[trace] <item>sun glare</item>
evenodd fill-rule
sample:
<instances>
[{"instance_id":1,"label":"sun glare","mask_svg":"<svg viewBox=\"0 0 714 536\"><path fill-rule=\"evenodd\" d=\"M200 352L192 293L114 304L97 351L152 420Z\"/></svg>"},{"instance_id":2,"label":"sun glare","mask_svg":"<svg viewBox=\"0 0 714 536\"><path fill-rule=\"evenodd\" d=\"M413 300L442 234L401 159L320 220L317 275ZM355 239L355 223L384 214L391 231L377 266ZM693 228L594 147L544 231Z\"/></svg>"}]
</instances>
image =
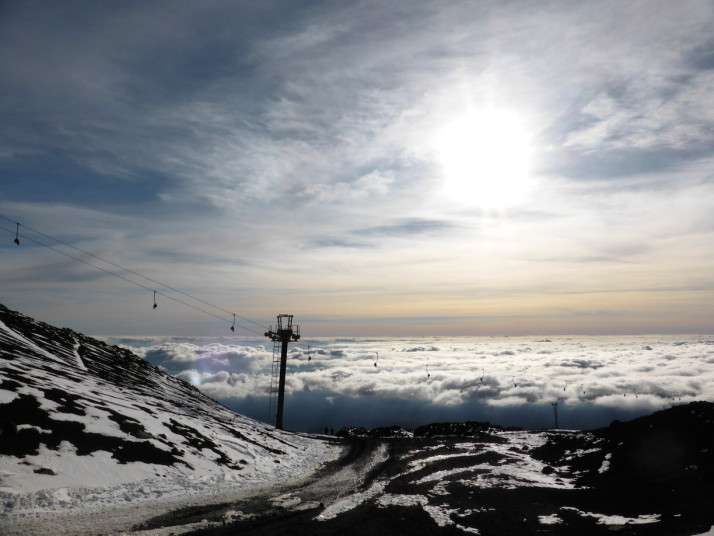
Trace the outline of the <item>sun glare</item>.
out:
<instances>
[{"instance_id":1,"label":"sun glare","mask_svg":"<svg viewBox=\"0 0 714 536\"><path fill-rule=\"evenodd\" d=\"M520 117L513 111L489 108L482 110L472 110L439 131L434 139L434 146L443 174L442 192L450 201L487 208L502 208L522 201L530 189L529 167L530 161L530 137Z\"/></svg>"}]
</instances>

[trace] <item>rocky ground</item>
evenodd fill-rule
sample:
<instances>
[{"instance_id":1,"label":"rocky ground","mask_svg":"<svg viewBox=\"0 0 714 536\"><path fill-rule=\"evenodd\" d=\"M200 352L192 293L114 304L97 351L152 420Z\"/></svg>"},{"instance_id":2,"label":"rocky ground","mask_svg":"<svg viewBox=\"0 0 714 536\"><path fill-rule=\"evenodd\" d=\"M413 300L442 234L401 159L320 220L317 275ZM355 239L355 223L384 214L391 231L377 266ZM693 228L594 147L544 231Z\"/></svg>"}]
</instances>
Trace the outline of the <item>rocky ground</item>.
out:
<instances>
[{"instance_id":1,"label":"rocky ground","mask_svg":"<svg viewBox=\"0 0 714 536\"><path fill-rule=\"evenodd\" d=\"M344 439L348 454L307 481L236 503L176 511L135 528L179 527L203 521L204 526L189 533L197 535L324 534L365 533L371 536L401 534L479 534L484 535L565 534L680 535L708 534L714 524L714 444L714 404L692 403L592 432L553 431L537 432L478 429L466 436L376 438L358 437Z\"/></svg>"}]
</instances>

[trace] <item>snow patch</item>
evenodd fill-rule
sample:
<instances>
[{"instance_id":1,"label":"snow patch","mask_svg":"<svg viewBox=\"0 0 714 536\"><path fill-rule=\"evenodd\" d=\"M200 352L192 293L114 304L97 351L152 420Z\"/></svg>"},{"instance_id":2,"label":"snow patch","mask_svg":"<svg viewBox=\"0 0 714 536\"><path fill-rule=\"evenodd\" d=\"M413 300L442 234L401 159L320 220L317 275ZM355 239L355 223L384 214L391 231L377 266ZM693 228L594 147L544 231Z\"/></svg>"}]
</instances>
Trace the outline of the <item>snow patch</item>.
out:
<instances>
[{"instance_id":1,"label":"snow patch","mask_svg":"<svg viewBox=\"0 0 714 536\"><path fill-rule=\"evenodd\" d=\"M581 511L573 507L562 507L561 509L575 512L584 517L592 517L597 519L597 523L602 525L617 526L631 524L647 524L659 522L660 514L649 514L641 515L635 518L626 517L617 515L609 515L586 512Z\"/></svg>"},{"instance_id":2,"label":"snow patch","mask_svg":"<svg viewBox=\"0 0 714 536\"><path fill-rule=\"evenodd\" d=\"M556 514L552 514L547 516L543 515L538 517L540 524L549 525L562 524L563 520Z\"/></svg>"},{"instance_id":3,"label":"snow patch","mask_svg":"<svg viewBox=\"0 0 714 536\"><path fill-rule=\"evenodd\" d=\"M340 499L327 507L314 519L321 521L332 519L343 513L353 509L368 500L383 492L387 482L375 482L367 491L356 493L347 497Z\"/></svg>"},{"instance_id":4,"label":"snow patch","mask_svg":"<svg viewBox=\"0 0 714 536\"><path fill-rule=\"evenodd\" d=\"M598 470L599 473L604 473L609 470L610 464L611 453L607 453L604 458L602 463L599 469Z\"/></svg>"}]
</instances>

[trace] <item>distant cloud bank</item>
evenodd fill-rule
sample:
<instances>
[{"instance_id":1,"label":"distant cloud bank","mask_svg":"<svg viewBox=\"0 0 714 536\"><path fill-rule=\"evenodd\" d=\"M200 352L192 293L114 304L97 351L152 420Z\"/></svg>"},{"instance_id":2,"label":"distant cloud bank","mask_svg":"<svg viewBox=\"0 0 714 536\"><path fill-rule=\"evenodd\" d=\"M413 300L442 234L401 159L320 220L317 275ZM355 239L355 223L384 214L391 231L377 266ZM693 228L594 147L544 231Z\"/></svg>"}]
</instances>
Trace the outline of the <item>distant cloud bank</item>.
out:
<instances>
[{"instance_id":1,"label":"distant cloud bank","mask_svg":"<svg viewBox=\"0 0 714 536\"><path fill-rule=\"evenodd\" d=\"M287 406L294 400L304 412L324 420L327 407L342 406L345 420L350 418L350 407L355 408L351 418L356 422L366 415L360 406L379 407L380 403L401 407L402 414L390 407L389 418L411 422L417 421L421 410L425 419L431 416L457 416L473 410L514 420L540 409L542 425L551 425L554 402L564 415L574 412L597 414L600 422L621 415L644 414L676 404L696 400L714 400L714 337L651 336L647 337L555 337L547 339L526 338L396 339L339 341L320 341L321 347L310 349L310 361L305 347L294 346L289 354L286 386ZM233 408L255 413L257 418L266 419L272 352L263 346L169 343L144 347L132 347L133 351L169 372L192 383L214 398ZM319 429L320 424L302 416L306 426ZM376 351L379 355L378 365L374 367Z\"/></svg>"}]
</instances>

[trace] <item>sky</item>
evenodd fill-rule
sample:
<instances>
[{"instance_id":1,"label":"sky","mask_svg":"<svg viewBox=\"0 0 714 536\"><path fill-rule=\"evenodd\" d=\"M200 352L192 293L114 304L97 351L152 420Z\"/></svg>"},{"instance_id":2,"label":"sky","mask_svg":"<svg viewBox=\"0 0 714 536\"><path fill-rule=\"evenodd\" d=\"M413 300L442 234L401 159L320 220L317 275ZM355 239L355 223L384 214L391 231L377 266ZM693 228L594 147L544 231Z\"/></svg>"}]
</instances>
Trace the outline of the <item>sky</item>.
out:
<instances>
[{"instance_id":1,"label":"sky","mask_svg":"<svg viewBox=\"0 0 714 536\"><path fill-rule=\"evenodd\" d=\"M257 336L281 313L293 314L305 337L711 333L714 325L714 93L714 5L709 1L349 1L181 1L121 2L5 0L0 6L0 231L0 302L29 316L96 336L203 336L226 334L237 313L237 336ZM196 303L173 288L205 301Z\"/></svg>"}]
</instances>

